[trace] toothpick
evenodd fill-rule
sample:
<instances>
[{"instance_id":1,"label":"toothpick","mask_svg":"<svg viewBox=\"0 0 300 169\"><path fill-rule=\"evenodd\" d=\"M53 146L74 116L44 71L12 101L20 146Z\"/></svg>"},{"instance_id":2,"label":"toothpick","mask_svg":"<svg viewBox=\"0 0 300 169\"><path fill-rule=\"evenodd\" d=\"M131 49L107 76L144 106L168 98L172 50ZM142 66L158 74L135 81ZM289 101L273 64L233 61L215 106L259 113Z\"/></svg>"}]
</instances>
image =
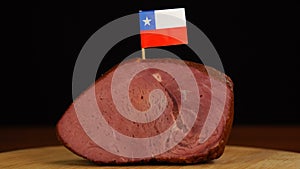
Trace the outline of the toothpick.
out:
<instances>
[{"instance_id":1,"label":"toothpick","mask_svg":"<svg viewBox=\"0 0 300 169\"><path fill-rule=\"evenodd\" d=\"M146 59L145 54L145 50L146 49L142 48L142 59L145 60Z\"/></svg>"}]
</instances>

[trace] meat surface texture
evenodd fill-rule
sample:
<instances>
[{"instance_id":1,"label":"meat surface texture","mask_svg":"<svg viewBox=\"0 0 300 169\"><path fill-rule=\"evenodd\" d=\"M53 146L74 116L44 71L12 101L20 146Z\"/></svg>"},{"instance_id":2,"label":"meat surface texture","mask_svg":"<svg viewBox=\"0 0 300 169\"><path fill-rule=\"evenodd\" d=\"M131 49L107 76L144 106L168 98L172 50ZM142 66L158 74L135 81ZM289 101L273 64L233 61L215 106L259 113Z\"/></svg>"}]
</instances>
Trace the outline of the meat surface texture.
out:
<instances>
[{"instance_id":1,"label":"meat surface texture","mask_svg":"<svg viewBox=\"0 0 300 169\"><path fill-rule=\"evenodd\" d=\"M57 124L57 135L62 144L72 152L97 164L153 164L162 163L185 164L202 163L218 158L223 154L232 126L234 110L233 82L228 76L214 68L193 62L167 58L161 59L131 59L113 67L106 73L97 79L95 83L74 100Z\"/></svg>"}]
</instances>

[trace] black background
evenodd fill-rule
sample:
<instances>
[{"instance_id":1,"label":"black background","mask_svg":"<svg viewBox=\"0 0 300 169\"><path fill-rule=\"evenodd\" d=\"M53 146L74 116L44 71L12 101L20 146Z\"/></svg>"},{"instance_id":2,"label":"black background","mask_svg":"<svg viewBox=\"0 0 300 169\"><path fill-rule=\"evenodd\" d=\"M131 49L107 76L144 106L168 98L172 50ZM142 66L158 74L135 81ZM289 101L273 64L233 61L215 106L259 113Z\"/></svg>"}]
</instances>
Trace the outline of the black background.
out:
<instances>
[{"instance_id":1,"label":"black background","mask_svg":"<svg viewBox=\"0 0 300 169\"><path fill-rule=\"evenodd\" d=\"M159 2L151 1L105 1L105 3L85 2L72 2L68 3L54 2L16 3L2 6L8 10L2 11L1 17L3 30L1 64L1 111L0 124L9 125L23 124L28 125L36 124L55 125L64 112L72 102L72 75L75 62L82 47L92 34L109 22L129 14L136 13L141 10L165 9L169 8L184 7L186 11L186 18L202 30L210 40L219 54L224 66L225 73L231 77L235 85L235 124L299 124L299 77L299 37L299 5L292 3L273 2L269 3L229 1L231 2L201 1L164 0ZM139 36L124 41L112 49L106 57L107 61L100 73L121 60L125 56L139 49ZM183 45L163 48L172 51L182 56L186 56L186 49Z\"/></svg>"}]
</instances>

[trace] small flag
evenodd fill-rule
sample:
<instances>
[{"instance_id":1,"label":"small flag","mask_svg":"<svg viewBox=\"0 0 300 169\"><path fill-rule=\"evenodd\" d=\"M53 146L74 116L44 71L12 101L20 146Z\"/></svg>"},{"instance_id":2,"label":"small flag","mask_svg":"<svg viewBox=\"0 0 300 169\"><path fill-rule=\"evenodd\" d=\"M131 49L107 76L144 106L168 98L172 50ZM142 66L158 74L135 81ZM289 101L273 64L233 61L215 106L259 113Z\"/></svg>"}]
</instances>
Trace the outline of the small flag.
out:
<instances>
[{"instance_id":1,"label":"small flag","mask_svg":"<svg viewBox=\"0 0 300 169\"><path fill-rule=\"evenodd\" d=\"M143 11L139 12L140 29L141 43L142 48L162 46L176 45L181 44L188 44L187 31L185 13L185 8L176 8L174 9L155 10L147 11Z\"/></svg>"}]
</instances>

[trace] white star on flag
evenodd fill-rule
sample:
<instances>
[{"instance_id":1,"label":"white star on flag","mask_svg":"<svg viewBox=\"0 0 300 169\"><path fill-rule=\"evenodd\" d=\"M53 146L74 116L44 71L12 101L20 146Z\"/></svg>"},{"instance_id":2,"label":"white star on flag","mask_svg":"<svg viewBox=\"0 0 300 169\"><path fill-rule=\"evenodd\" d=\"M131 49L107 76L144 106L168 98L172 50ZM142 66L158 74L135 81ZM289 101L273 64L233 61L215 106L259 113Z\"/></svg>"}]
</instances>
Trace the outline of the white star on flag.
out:
<instances>
[{"instance_id":1,"label":"white star on flag","mask_svg":"<svg viewBox=\"0 0 300 169\"><path fill-rule=\"evenodd\" d=\"M144 24L144 26L149 25L150 27L150 23L151 19L150 20L147 16L145 20L143 20Z\"/></svg>"}]
</instances>

